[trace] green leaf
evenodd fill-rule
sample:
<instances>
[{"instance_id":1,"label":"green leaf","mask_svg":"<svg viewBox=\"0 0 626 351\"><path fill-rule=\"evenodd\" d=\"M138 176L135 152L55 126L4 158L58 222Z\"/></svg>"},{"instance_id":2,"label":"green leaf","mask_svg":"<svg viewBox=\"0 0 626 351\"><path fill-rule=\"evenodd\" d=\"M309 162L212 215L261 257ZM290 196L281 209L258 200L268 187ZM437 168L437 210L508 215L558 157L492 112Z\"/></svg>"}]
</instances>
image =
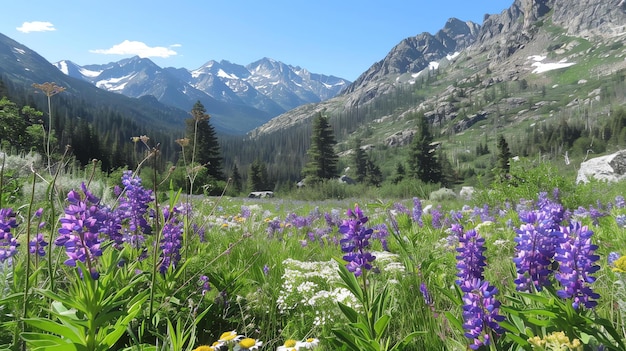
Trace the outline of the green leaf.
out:
<instances>
[{"instance_id":1,"label":"green leaf","mask_svg":"<svg viewBox=\"0 0 626 351\"><path fill-rule=\"evenodd\" d=\"M352 334L343 330L335 329L332 330L332 331L343 346L347 346L348 349L354 351L360 351L362 350L356 342L355 343L354 337ZM332 343L337 344L337 340L331 340Z\"/></svg>"},{"instance_id":2,"label":"green leaf","mask_svg":"<svg viewBox=\"0 0 626 351\"><path fill-rule=\"evenodd\" d=\"M376 334L376 337L380 337L385 331L390 321L391 317L390 315L383 315L375 322L374 326L374 330Z\"/></svg>"},{"instance_id":3,"label":"green leaf","mask_svg":"<svg viewBox=\"0 0 626 351\"><path fill-rule=\"evenodd\" d=\"M342 312L351 323L356 323L359 315L358 312L349 306L341 302L337 302L339 307Z\"/></svg>"},{"instance_id":4,"label":"green leaf","mask_svg":"<svg viewBox=\"0 0 626 351\"><path fill-rule=\"evenodd\" d=\"M359 302L364 301L364 293L356 278L356 276L346 268L342 262L338 261L339 265L339 275L345 285L345 287L353 293Z\"/></svg>"},{"instance_id":5,"label":"green leaf","mask_svg":"<svg viewBox=\"0 0 626 351\"><path fill-rule=\"evenodd\" d=\"M147 291L146 293L138 295L139 299L135 298L133 302L129 307L127 313L125 317L117 320L114 326L112 331L107 334L103 339L102 342L110 347L114 345L124 333L127 327L140 311L141 311L143 303L147 300L148 296Z\"/></svg>"},{"instance_id":6,"label":"green leaf","mask_svg":"<svg viewBox=\"0 0 626 351\"><path fill-rule=\"evenodd\" d=\"M613 325L609 320L603 318L599 318L594 320L594 322L604 327L605 331L609 333L614 340L620 347L621 350L626 349L626 347L623 342L620 335L615 329ZM601 336L604 333L600 333Z\"/></svg>"},{"instance_id":7,"label":"green leaf","mask_svg":"<svg viewBox=\"0 0 626 351\"><path fill-rule=\"evenodd\" d=\"M393 346L389 351L402 350L404 350L409 343L418 335L428 333L425 331L415 331L407 335L400 341Z\"/></svg>"},{"instance_id":8,"label":"green leaf","mask_svg":"<svg viewBox=\"0 0 626 351\"><path fill-rule=\"evenodd\" d=\"M505 338L512 341L518 345L522 347L528 346L529 344L527 340L514 333L506 333L505 336Z\"/></svg>"},{"instance_id":9,"label":"green leaf","mask_svg":"<svg viewBox=\"0 0 626 351\"><path fill-rule=\"evenodd\" d=\"M24 320L24 322L31 326L39 329L46 332L63 337L68 340L75 343L84 344L86 341L84 333L80 331L75 327L69 327L65 325L58 323L48 319L40 318L29 318Z\"/></svg>"},{"instance_id":10,"label":"green leaf","mask_svg":"<svg viewBox=\"0 0 626 351\"><path fill-rule=\"evenodd\" d=\"M449 322L459 331L463 331L463 327L461 321L457 318L450 312L449 313L448 311L444 313Z\"/></svg>"},{"instance_id":11,"label":"green leaf","mask_svg":"<svg viewBox=\"0 0 626 351\"><path fill-rule=\"evenodd\" d=\"M536 326L545 327L552 325L554 322L550 320L541 320L536 318L530 317L528 318L528 322Z\"/></svg>"},{"instance_id":12,"label":"green leaf","mask_svg":"<svg viewBox=\"0 0 626 351\"><path fill-rule=\"evenodd\" d=\"M521 332L519 328L517 326L507 322L508 321L502 321L498 323L501 327L512 333L519 333Z\"/></svg>"},{"instance_id":13,"label":"green leaf","mask_svg":"<svg viewBox=\"0 0 626 351\"><path fill-rule=\"evenodd\" d=\"M26 341L27 345L31 346L30 350L34 351L38 350L67 351L83 351L85 348L78 345L72 343L67 340L55 335L49 334L40 333L32 332L24 332L20 334L22 339Z\"/></svg>"},{"instance_id":14,"label":"green leaf","mask_svg":"<svg viewBox=\"0 0 626 351\"><path fill-rule=\"evenodd\" d=\"M532 315L545 316L550 318L554 318L556 317L556 313L549 311L541 309L528 309L523 311L523 314L528 314Z\"/></svg>"}]
</instances>

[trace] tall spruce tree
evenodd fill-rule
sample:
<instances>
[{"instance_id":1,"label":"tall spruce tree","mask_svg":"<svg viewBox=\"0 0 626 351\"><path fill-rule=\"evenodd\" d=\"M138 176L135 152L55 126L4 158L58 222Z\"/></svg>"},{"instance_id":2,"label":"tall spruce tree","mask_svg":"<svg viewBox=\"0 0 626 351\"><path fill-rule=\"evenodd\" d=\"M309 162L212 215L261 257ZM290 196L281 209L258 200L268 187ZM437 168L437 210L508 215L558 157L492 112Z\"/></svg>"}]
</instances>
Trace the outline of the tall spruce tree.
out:
<instances>
[{"instance_id":1,"label":"tall spruce tree","mask_svg":"<svg viewBox=\"0 0 626 351\"><path fill-rule=\"evenodd\" d=\"M353 161L355 168L356 181L360 183L364 181L367 175L367 156L365 152L361 147L361 139L357 138L354 143L353 156Z\"/></svg>"},{"instance_id":2,"label":"tall spruce tree","mask_svg":"<svg viewBox=\"0 0 626 351\"><path fill-rule=\"evenodd\" d=\"M501 134L498 138L497 146L498 152L496 169L495 167L496 178L502 181L506 180L510 172L510 160L512 156L507 141Z\"/></svg>"},{"instance_id":3,"label":"tall spruce tree","mask_svg":"<svg viewBox=\"0 0 626 351\"><path fill-rule=\"evenodd\" d=\"M331 179L338 176L338 157L334 149L336 141L332 127L329 123L328 118L319 113L313 122L311 140L311 144L307 152L308 161L303 170L303 174L309 182L315 183L325 179Z\"/></svg>"},{"instance_id":4,"label":"tall spruce tree","mask_svg":"<svg viewBox=\"0 0 626 351\"><path fill-rule=\"evenodd\" d=\"M379 166L374 163L370 156L366 161L366 182L368 185L372 185L379 188L383 181L383 175L381 170Z\"/></svg>"},{"instance_id":5,"label":"tall spruce tree","mask_svg":"<svg viewBox=\"0 0 626 351\"><path fill-rule=\"evenodd\" d=\"M186 158L205 167L209 176L216 180L225 180L222 167L222 157L218 140L214 127L210 123L210 115L206 113L206 109L199 100L194 105L191 111L192 118L186 119L187 131L187 137L190 141L190 146L185 151L192 153Z\"/></svg>"},{"instance_id":6,"label":"tall spruce tree","mask_svg":"<svg viewBox=\"0 0 626 351\"><path fill-rule=\"evenodd\" d=\"M261 160L256 159L250 166L249 175L249 187L250 191L262 191L269 190L269 186L267 176L267 169L265 164L260 161Z\"/></svg>"},{"instance_id":7,"label":"tall spruce tree","mask_svg":"<svg viewBox=\"0 0 626 351\"><path fill-rule=\"evenodd\" d=\"M232 186L234 191L238 194L243 190L242 181L242 177L238 169L237 164L233 164L231 176Z\"/></svg>"},{"instance_id":8,"label":"tall spruce tree","mask_svg":"<svg viewBox=\"0 0 626 351\"><path fill-rule=\"evenodd\" d=\"M415 178L427 183L436 183L440 181L441 175L441 166L437 159L435 147L432 145L433 139L427 119L423 113L419 113L416 117L418 122L418 129L411 142L408 162L410 169L411 175Z\"/></svg>"},{"instance_id":9,"label":"tall spruce tree","mask_svg":"<svg viewBox=\"0 0 626 351\"><path fill-rule=\"evenodd\" d=\"M403 180L405 180L404 179L406 175L406 171L403 163L402 162L398 162L396 166L396 169L394 178L392 180L393 184L397 184Z\"/></svg>"}]
</instances>

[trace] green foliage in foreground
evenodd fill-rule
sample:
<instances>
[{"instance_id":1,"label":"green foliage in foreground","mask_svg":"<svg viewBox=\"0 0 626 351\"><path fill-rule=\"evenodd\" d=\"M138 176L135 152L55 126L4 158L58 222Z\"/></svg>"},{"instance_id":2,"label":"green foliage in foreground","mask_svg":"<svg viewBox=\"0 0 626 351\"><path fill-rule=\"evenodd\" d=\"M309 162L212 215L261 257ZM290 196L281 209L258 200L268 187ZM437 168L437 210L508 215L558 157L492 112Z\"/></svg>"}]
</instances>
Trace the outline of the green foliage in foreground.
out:
<instances>
[{"instance_id":1,"label":"green foliage in foreground","mask_svg":"<svg viewBox=\"0 0 626 351\"><path fill-rule=\"evenodd\" d=\"M483 277L497 288L504 334L494 335L491 344L477 349L540 350L549 339L590 349L623 350L626 333L626 258L608 262L608 256L626 256L626 211L619 199L623 199L623 184L592 183L578 186L548 166L523 160L511 164L511 180L498 182L488 189L478 189L473 200L433 201L426 199L433 189L406 184L405 200L371 200L369 188L360 188L361 196L346 192L347 186L329 181L316 189L334 193L333 200L317 201L312 188L301 189L302 199L248 199L224 197L183 197L176 191L152 193L141 216L152 231L140 231L143 226L126 219L117 224L125 239L119 244L104 234L104 226L93 232L87 231L107 213L142 197L127 186L115 193L112 184L120 185L119 179L105 179L96 173L65 180L65 175L26 174L5 170L17 178L2 187L3 208L13 208L13 216L3 209L0 266L0 346L10 350L192 350L217 341L232 349L285 350L289 345L298 349L337 350L466 350L470 342L464 333L463 295L457 284L458 238L451 234L452 224L462 225L464 231L475 230L484 240L486 262ZM558 298L559 283L538 292L516 292L515 240L523 211L535 208L540 197L557 201L569 210L568 221L580 221L592 231L599 269L591 286L599 295L595 309L573 309L571 300ZM369 219L363 226L372 229L368 249L375 257L372 269L357 278L343 266L345 230L340 228L356 201ZM86 249L85 261L68 253L68 246L56 245L68 221L90 213L92 217L71 232ZM153 172L143 172L144 184L163 184L163 179L148 179ZM75 198L86 207L72 208L68 200ZM97 232L98 246L86 245ZM26 196L13 197L17 185ZM46 185L43 195L34 190Z\"/></svg>"}]
</instances>

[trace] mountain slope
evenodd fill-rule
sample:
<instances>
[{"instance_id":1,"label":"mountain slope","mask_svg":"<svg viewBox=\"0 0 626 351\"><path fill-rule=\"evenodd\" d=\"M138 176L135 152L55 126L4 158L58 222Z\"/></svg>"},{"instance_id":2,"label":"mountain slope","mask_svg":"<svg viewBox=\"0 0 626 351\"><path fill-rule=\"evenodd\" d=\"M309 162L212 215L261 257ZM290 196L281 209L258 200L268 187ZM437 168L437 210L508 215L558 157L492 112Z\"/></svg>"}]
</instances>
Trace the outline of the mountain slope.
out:
<instances>
[{"instance_id":1,"label":"mountain slope","mask_svg":"<svg viewBox=\"0 0 626 351\"><path fill-rule=\"evenodd\" d=\"M626 102L624 77L626 72L626 2L619 0L582 0L574 3L566 0L515 0L510 7L498 14L487 15L481 26L451 18L442 30L433 35L425 33L403 40L390 51L385 58L373 65L339 96L320 103L302 106L275 118L250 133L250 142L261 143L301 129L310 128L310 121L318 112L328 115L336 130L340 150L350 149L350 138L360 137L375 158L387 162L402 162L401 156L416 128L413 116L420 111L425 114L436 131L443 150L458 167L463 167L461 160L474 160L471 154L478 143L487 143L495 149L495 138L499 133L511 139L510 145L528 154L539 152L543 157L562 158L564 154L573 157L586 145L588 151L607 143L596 136L586 139L573 135L568 142L549 144L564 136L541 135L543 130L552 130L550 126L561 124L561 135L577 129L591 134L601 129L611 117L611 110ZM265 160L273 164L272 154L267 154Z\"/></svg>"},{"instance_id":2,"label":"mountain slope","mask_svg":"<svg viewBox=\"0 0 626 351\"><path fill-rule=\"evenodd\" d=\"M87 82L67 76L61 72L54 66L32 50L4 35L0 34L0 76L5 79L29 89L33 83L54 82L58 85L66 88L64 95L71 95L78 99L88 101L95 106L108 109L114 106L119 110L121 114L143 125L164 129L182 130L184 126L183 122L186 117L186 112L161 104L145 104L138 100L99 89Z\"/></svg>"}]
</instances>

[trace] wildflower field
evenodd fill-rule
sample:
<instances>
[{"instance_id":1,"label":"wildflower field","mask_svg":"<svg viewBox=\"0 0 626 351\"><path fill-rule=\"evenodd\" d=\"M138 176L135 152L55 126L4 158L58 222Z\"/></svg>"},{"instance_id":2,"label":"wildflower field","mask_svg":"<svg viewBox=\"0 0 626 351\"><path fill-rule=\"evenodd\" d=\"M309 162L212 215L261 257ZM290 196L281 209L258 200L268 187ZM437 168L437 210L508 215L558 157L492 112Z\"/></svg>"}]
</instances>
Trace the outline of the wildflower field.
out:
<instances>
[{"instance_id":1,"label":"wildflower field","mask_svg":"<svg viewBox=\"0 0 626 351\"><path fill-rule=\"evenodd\" d=\"M44 196L36 196L40 179L34 175L23 185L31 200L20 203L11 200L11 190L3 187L0 198L0 349L19 350L439 350L626 350L626 208L623 183L575 185L542 189L483 189L473 200L438 203L418 198L394 200L357 199L309 202L281 199L249 199L222 197L189 197L175 189L163 194L144 187L140 175L125 170L115 186L100 186L89 177L61 192L51 180Z\"/></svg>"}]
</instances>

